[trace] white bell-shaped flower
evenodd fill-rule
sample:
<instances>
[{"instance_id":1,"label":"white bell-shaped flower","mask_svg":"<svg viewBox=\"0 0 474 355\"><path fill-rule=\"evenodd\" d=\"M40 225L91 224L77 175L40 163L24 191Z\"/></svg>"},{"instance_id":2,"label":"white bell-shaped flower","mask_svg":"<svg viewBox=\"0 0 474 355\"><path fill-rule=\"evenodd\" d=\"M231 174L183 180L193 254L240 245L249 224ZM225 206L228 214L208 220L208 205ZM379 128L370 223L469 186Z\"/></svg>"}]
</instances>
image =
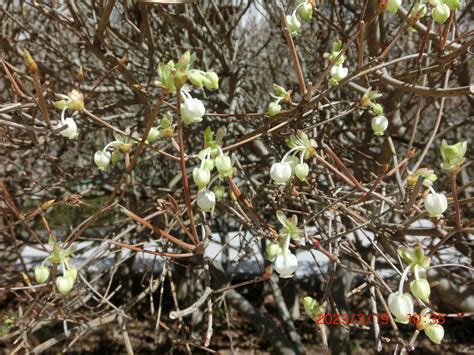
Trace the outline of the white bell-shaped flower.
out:
<instances>
[{"instance_id":1,"label":"white bell-shaped flower","mask_svg":"<svg viewBox=\"0 0 474 355\"><path fill-rule=\"evenodd\" d=\"M273 266L275 270L279 275L280 278L288 278L292 277L297 268L297 260L296 256L287 249L275 258Z\"/></svg>"},{"instance_id":2,"label":"white bell-shaped flower","mask_svg":"<svg viewBox=\"0 0 474 355\"><path fill-rule=\"evenodd\" d=\"M406 293L395 292L390 295L388 299L388 307L391 312L395 317L395 321L405 324L409 322L410 317L413 313L414 308L412 299L410 295Z\"/></svg>"},{"instance_id":3,"label":"white bell-shaped flower","mask_svg":"<svg viewBox=\"0 0 474 355\"><path fill-rule=\"evenodd\" d=\"M211 174L209 170L205 168L204 168L197 167L193 169L193 179L199 189L202 189L207 186L207 185L210 181Z\"/></svg>"},{"instance_id":4,"label":"white bell-shaped flower","mask_svg":"<svg viewBox=\"0 0 474 355\"><path fill-rule=\"evenodd\" d=\"M181 106L180 110L183 120L184 124L190 124L194 123L201 122L203 117L205 113L205 108L201 100L192 97L188 95L185 99Z\"/></svg>"},{"instance_id":5,"label":"white bell-shaped flower","mask_svg":"<svg viewBox=\"0 0 474 355\"><path fill-rule=\"evenodd\" d=\"M295 175L302 181L304 181L308 175L309 173L309 168L308 164L304 163L300 163L296 165L294 171L295 171Z\"/></svg>"},{"instance_id":6,"label":"white bell-shaped flower","mask_svg":"<svg viewBox=\"0 0 474 355\"><path fill-rule=\"evenodd\" d=\"M216 158L215 159L215 165L218 171L221 176L228 176L232 175L232 163L231 158L227 155L222 154Z\"/></svg>"},{"instance_id":7,"label":"white bell-shaped flower","mask_svg":"<svg viewBox=\"0 0 474 355\"><path fill-rule=\"evenodd\" d=\"M291 178L292 172L291 166L289 163L285 162L277 162L272 165L270 171L270 175L272 179L273 180L278 184L286 184L289 179Z\"/></svg>"},{"instance_id":8,"label":"white bell-shaped flower","mask_svg":"<svg viewBox=\"0 0 474 355\"><path fill-rule=\"evenodd\" d=\"M215 90L219 88L219 78L217 74L213 71L210 71L206 72L203 82L205 87L210 90Z\"/></svg>"},{"instance_id":9,"label":"white bell-shaped flower","mask_svg":"<svg viewBox=\"0 0 474 355\"><path fill-rule=\"evenodd\" d=\"M275 102L270 102L268 106L268 114L271 118L272 117L278 114L281 110L281 105Z\"/></svg>"},{"instance_id":10,"label":"white bell-shaped flower","mask_svg":"<svg viewBox=\"0 0 474 355\"><path fill-rule=\"evenodd\" d=\"M395 14L401 5L402 1L400 0L388 0L387 9L390 13Z\"/></svg>"},{"instance_id":11,"label":"white bell-shaped flower","mask_svg":"<svg viewBox=\"0 0 474 355\"><path fill-rule=\"evenodd\" d=\"M339 65L335 65L332 67L330 72L332 79L338 82L342 80L347 77L348 73L348 69L342 66L344 65L341 64Z\"/></svg>"},{"instance_id":12,"label":"white bell-shaped flower","mask_svg":"<svg viewBox=\"0 0 474 355\"><path fill-rule=\"evenodd\" d=\"M72 277L69 277L64 276L60 277L57 277L56 282L56 286L59 292L64 296L68 294L71 290L74 284L74 281Z\"/></svg>"},{"instance_id":13,"label":"white bell-shaped flower","mask_svg":"<svg viewBox=\"0 0 474 355\"><path fill-rule=\"evenodd\" d=\"M68 128L62 130L59 132L61 135L70 139L76 139L78 135L78 131L77 126L73 118L72 117L68 117L58 124L57 128L61 128L65 126Z\"/></svg>"},{"instance_id":14,"label":"white bell-shaped flower","mask_svg":"<svg viewBox=\"0 0 474 355\"><path fill-rule=\"evenodd\" d=\"M150 144L157 140L160 136L160 129L156 127L151 127L151 128L145 142L146 144Z\"/></svg>"},{"instance_id":15,"label":"white bell-shaped flower","mask_svg":"<svg viewBox=\"0 0 474 355\"><path fill-rule=\"evenodd\" d=\"M215 206L216 200L214 192L207 190L199 190L197 194L197 204L199 207L203 212L207 212L213 210L214 206Z\"/></svg>"},{"instance_id":16,"label":"white bell-shaped flower","mask_svg":"<svg viewBox=\"0 0 474 355\"><path fill-rule=\"evenodd\" d=\"M98 169L102 171L106 169L109 164L111 160L111 153L107 151L99 150L94 155L94 161Z\"/></svg>"},{"instance_id":17,"label":"white bell-shaped flower","mask_svg":"<svg viewBox=\"0 0 474 355\"><path fill-rule=\"evenodd\" d=\"M444 1L452 11L456 10L461 4L461 0L446 0Z\"/></svg>"},{"instance_id":18,"label":"white bell-shaped flower","mask_svg":"<svg viewBox=\"0 0 474 355\"><path fill-rule=\"evenodd\" d=\"M448 5L444 3L441 2L440 1L432 11L432 16L435 21L441 24L444 24L449 17L450 15L450 9Z\"/></svg>"},{"instance_id":19,"label":"white bell-shaped flower","mask_svg":"<svg viewBox=\"0 0 474 355\"><path fill-rule=\"evenodd\" d=\"M427 327L424 331L426 336L434 343L436 344L440 344L444 336L444 328L439 324L431 324L427 326Z\"/></svg>"},{"instance_id":20,"label":"white bell-shaped flower","mask_svg":"<svg viewBox=\"0 0 474 355\"><path fill-rule=\"evenodd\" d=\"M425 197L424 202L425 208L427 212L428 212L430 217L434 218L435 217L441 217L444 212L446 211L447 207L447 199L445 195L444 194L436 193L432 192Z\"/></svg>"},{"instance_id":21,"label":"white bell-shaped flower","mask_svg":"<svg viewBox=\"0 0 474 355\"><path fill-rule=\"evenodd\" d=\"M303 3L299 9L298 12L301 18L305 21L310 21L312 18L313 12L313 8L311 4L307 1Z\"/></svg>"},{"instance_id":22,"label":"white bell-shaped flower","mask_svg":"<svg viewBox=\"0 0 474 355\"><path fill-rule=\"evenodd\" d=\"M428 303L429 301L430 291L431 293L429 282L425 279L419 278L421 279L414 280L410 282L410 289L413 295L418 298L422 300L423 302Z\"/></svg>"},{"instance_id":23,"label":"white bell-shaped flower","mask_svg":"<svg viewBox=\"0 0 474 355\"><path fill-rule=\"evenodd\" d=\"M49 268L45 266L39 266L35 268L34 272L34 276L36 281L41 284L45 283L48 279L50 274Z\"/></svg>"},{"instance_id":24,"label":"white bell-shaped flower","mask_svg":"<svg viewBox=\"0 0 474 355\"><path fill-rule=\"evenodd\" d=\"M380 116L376 116L372 118L371 122L371 126L373 130L375 135L382 136L387 128L388 126L388 120L385 116L381 115Z\"/></svg>"},{"instance_id":25,"label":"white bell-shaped flower","mask_svg":"<svg viewBox=\"0 0 474 355\"><path fill-rule=\"evenodd\" d=\"M301 26L301 24L296 15L288 15L286 16L286 20L288 27L288 29L293 37L297 36L300 30Z\"/></svg>"},{"instance_id":26,"label":"white bell-shaped flower","mask_svg":"<svg viewBox=\"0 0 474 355\"><path fill-rule=\"evenodd\" d=\"M274 241L273 242L269 242L266 247L266 255L268 260L273 261L282 251L282 250L279 243Z\"/></svg>"}]
</instances>

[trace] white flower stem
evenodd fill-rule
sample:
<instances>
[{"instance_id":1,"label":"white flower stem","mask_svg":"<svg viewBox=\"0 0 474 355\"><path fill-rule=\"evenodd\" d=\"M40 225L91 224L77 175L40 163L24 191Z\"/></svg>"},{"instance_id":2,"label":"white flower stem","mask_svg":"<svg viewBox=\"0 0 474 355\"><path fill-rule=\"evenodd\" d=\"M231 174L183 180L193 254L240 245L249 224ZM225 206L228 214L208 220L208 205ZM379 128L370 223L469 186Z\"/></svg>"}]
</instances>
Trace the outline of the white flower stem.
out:
<instances>
[{"instance_id":1,"label":"white flower stem","mask_svg":"<svg viewBox=\"0 0 474 355\"><path fill-rule=\"evenodd\" d=\"M306 149L302 152L302 153L300 157L300 163L303 164L304 162L304 157Z\"/></svg>"},{"instance_id":2,"label":"white flower stem","mask_svg":"<svg viewBox=\"0 0 474 355\"><path fill-rule=\"evenodd\" d=\"M118 144L121 142L115 141L111 141L113 142L109 142L104 148L103 151L106 152L109 147L110 146L114 144Z\"/></svg>"},{"instance_id":3,"label":"white flower stem","mask_svg":"<svg viewBox=\"0 0 474 355\"><path fill-rule=\"evenodd\" d=\"M183 95L185 100L191 98L192 98L190 94L185 90L184 89L180 89L180 93Z\"/></svg>"},{"instance_id":4,"label":"white flower stem","mask_svg":"<svg viewBox=\"0 0 474 355\"><path fill-rule=\"evenodd\" d=\"M61 259L61 264L63 271L63 276L65 276L66 267L63 261Z\"/></svg>"},{"instance_id":5,"label":"white flower stem","mask_svg":"<svg viewBox=\"0 0 474 355\"><path fill-rule=\"evenodd\" d=\"M44 259L43 260L41 264L41 266L44 266L45 262L49 260L51 257L51 255L49 256Z\"/></svg>"},{"instance_id":6,"label":"white flower stem","mask_svg":"<svg viewBox=\"0 0 474 355\"><path fill-rule=\"evenodd\" d=\"M285 162L289 155L293 152L299 150L303 150L306 148L303 146L297 146L295 147L294 147L287 152L284 156L281 161L282 163Z\"/></svg>"},{"instance_id":7,"label":"white flower stem","mask_svg":"<svg viewBox=\"0 0 474 355\"><path fill-rule=\"evenodd\" d=\"M65 120L64 115L65 117L65 112L67 109L68 108L64 107L61 113L61 120L63 124L65 124Z\"/></svg>"},{"instance_id":8,"label":"white flower stem","mask_svg":"<svg viewBox=\"0 0 474 355\"><path fill-rule=\"evenodd\" d=\"M204 157L201 161L201 163L200 168L203 169L205 162L210 156L210 148L207 148L206 151L206 153Z\"/></svg>"},{"instance_id":9,"label":"white flower stem","mask_svg":"<svg viewBox=\"0 0 474 355\"><path fill-rule=\"evenodd\" d=\"M286 254L289 249L290 239L291 239L289 235L287 235L285 239L283 247L284 253L285 256Z\"/></svg>"},{"instance_id":10,"label":"white flower stem","mask_svg":"<svg viewBox=\"0 0 474 355\"><path fill-rule=\"evenodd\" d=\"M415 264L414 271L415 279L418 280L419 280L419 267L416 265Z\"/></svg>"},{"instance_id":11,"label":"white flower stem","mask_svg":"<svg viewBox=\"0 0 474 355\"><path fill-rule=\"evenodd\" d=\"M401 280L400 280L398 292L401 294L403 293L403 288L405 280L409 271L410 271L411 265L408 265L403 272L402 277L401 275Z\"/></svg>"}]
</instances>

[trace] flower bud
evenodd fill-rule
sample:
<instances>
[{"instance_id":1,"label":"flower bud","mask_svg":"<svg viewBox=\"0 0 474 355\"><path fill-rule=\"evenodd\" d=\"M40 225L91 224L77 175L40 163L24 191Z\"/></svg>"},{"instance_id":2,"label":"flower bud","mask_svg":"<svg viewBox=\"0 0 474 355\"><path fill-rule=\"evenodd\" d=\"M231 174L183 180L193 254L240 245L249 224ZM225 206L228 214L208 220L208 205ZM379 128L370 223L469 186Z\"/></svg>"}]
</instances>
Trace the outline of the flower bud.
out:
<instances>
[{"instance_id":1,"label":"flower bud","mask_svg":"<svg viewBox=\"0 0 474 355\"><path fill-rule=\"evenodd\" d=\"M199 71L195 70L191 70L188 75L188 77L192 84L197 87L203 87L204 77Z\"/></svg>"},{"instance_id":2,"label":"flower bud","mask_svg":"<svg viewBox=\"0 0 474 355\"><path fill-rule=\"evenodd\" d=\"M224 196L225 190L224 186L220 185L216 185L213 190L214 193L217 201L218 201L222 200Z\"/></svg>"},{"instance_id":3,"label":"flower bud","mask_svg":"<svg viewBox=\"0 0 474 355\"><path fill-rule=\"evenodd\" d=\"M338 82L342 80L347 77L348 73L348 69L342 66L344 65L340 64L339 65L335 65L332 67L330 72L332 79Z\"/></svg>"},{"instance_id":4,"label":"flower bud","mask_svg":"<svg viewBox=\"0 0 474 355\"><path fill-rule=\"evenodd\" d=\"M71 269L67 269L64 273L64 276L72 278L72 279L74 283L77 279L77 277L78 273L76 268L69 268Z\"/></svg>"},{"instance_id":5,"label":"flower bud","mask_svg":"<svg viewBox=\"0 0 474 355\"><path fill-rule=\"evenodd\" d=\"M435 21L441 24L444 24L449 17L450 13L450 9L447 4L442 3L438 3L438 4L432 11L432 16Z\"/></svg>"},{"instance_id":6,"label":"flower bud","mask_svg":"<svg viewBox=\"0 0 474 355\"><path fill-rule=\"evenodd\" d=\"M57 290L62 294L60 295L66 296L71 290L74 284L74 280L70 277L63 276L61 277L57 277L56 282L56 286Z\"/></svg>"},{"instance_id":7,"label":"flower bud","mask_svg":"<svg viewBox=\"0 0 474 355\"><path fill-rule=\"evenodd\" d=\"M287 15L286 17L286 21L288 26L288 30L290 31L291 36L296 37L298 34L301 27L301 24L296 15Z\"/></svg>"},{"instance_id":8,"label":"flower bud","mask_svg":"<svg viewBox=\"0 0 474 355\"><path fill-rule=\"evenodd\" d=\"M281 162L279 163L274 163L271 168L270 170L270 174L271 178L275 181L276 184L286 184L286 182L290 179L292 174L292 170L290 164L286 162Z\"/></svg>"},{"instance_id":9,"label":"flower bud","mask_svg":"<svg viewBox=\"0 0 474 355\"><path fill-rule=\"evenodd\" d=\"M109 164L111 160L111 153L107 151L99 150L94 155L94 161L99 170L104 171L107 167Z\"/></svg>"},{"instance_id":10,"label":"flower bud","mask_svg":"<svg viewBox=\"0 0 474 355\"><path fill-rule=\"evenodd\" d=\"M449 7L449 9L453 11L457 10L460 6L461 4L461 0L444 0L445 4Z\"/></svg>"},{"instance_id":11,"label":"flower bud","mask_svg":"<svg viewBox=\"0 0 474 355\"><path fill-rule=\"evenodd\" d=\"M427 10L426 5L420 2L418 2L413 6L412 10L409 15L409 23L410 25L414 25L418 20L426 15Z\"/></svg>"},{"instance_id":12,"label":"flower bud","mask_svg":"<svg viewBox=\"0 0 474 355\"><path fill-rule=\"evenodd\" d=\"M297 257L288 250L286 250L275 258L273 266L274 270L278 273L280 278L288 278L293 277L294 273L297 268Z\"/></svg>"},{"instance_id":13,"label":"flower bud","mask_svg":"<svg viewBox=\"0 0 474 355\"><path fill-rule=\"evenodd\" d=\"M296 165L294 171L295 171L295 175L302 181L306 180L306 176L307 177L309 172L309 168L308 164L304 163L300 163Z\"/></svg>"},{"instance_id":14,"label":"flower bud","mask_svg":"<svg viewBox=\"0 0 474 355\"><path fill-rule=\"evenodd\" d=\"M382 94L377 91L371 91L364 93L360 101L360 105L363 107L367 107L372 106L374 105L372 101L382 96Z\"/></svg>"},{"instance_id":15,"label":"flower bud","mask_svg":"<svg viewBox=\"0 0 474 355\"><path fill-rule=\"evenodd\" d=\"M443 139L440 149L442 157L444 161L442 167L449 170L455 168L463 163L465 159L464 157L467 150L467 141L459 142L452 145L448 145L446 141Z\"/></svg>"},{"instance_id":16,"label":"flower bud","mask_svg":"<svg viewBox=\"0 0 474 355\"><path fill-rule=\"evenodd\" d=\"M178 59L178 63L184 67L188 67L191 63L192 56L190 52L188 51L186 51L186 52L182 54L180 58Z\"/></svg>"},{"instance_id":17,"label":"flower bud","mask_svg":"<svg viewBox=\"0 0 474 355\"><path fill-rule=\"evenodd\" d=\"M227 155L222 154L215 159L215 164L220 176L224 177L233 175L232 174L232 165L231 158Z\"/></svg>"},{"instance_id":18,"label":"flower bud","mask_svg":"<svg viewBox=\"0 0 474 355\"><path fill-rule=\"evenodd\" d=\"M151 127L150 131L149 132L145 142L146 144L150 144L157 140L160 136L160 131L159 129L155 127Z\"/></svg>"},{"instance_id":19,"label":"flower bud","mask_svg":"<svg viewBox=\"0 0 474 355\"><path fill-rule=\"evenodd\" d=\"M404 324L408 324L410 315L413 314L413 309L414 309L412 300L410 295L406 293L394 292L396 293L391 293L388 299L388 306L390 311L395 317L395 321Z\"/></svg>"},{"instance_id":20,"label":"flower bud","mask_svg":"<svg viewBox=\"0 0 474 355\"><path fill-rule=\"evenodd\" d=\"M309 21L312 19L313 11L312 5L308 2L306 1L298 10L298 12L301 18L305 21Z\"/></svg>"},{"instance_id":21,"label":"flower bud","mask_svg":"<svg viewBox=\"0 0 474 355\"><path fill-rule=\"evenodd\" d=\"M446 211L447 207L447 199L444 194L436 193L430 193L425 197L424 201L424 205L426 210L429 214L429 216L433 218L436 217L441 217L444 212Z\"/></svg>"},{"instance_id":22,"label":"flower bud","mask_svg":"<svg viewBox=\"0 0 474 355\"><path fill-rule=\"evenodd\" d=\"M207 71L203 82L206 89L211 90L217 90L219 87L219 79L217 74L213 71Z\"/></svg>"},{"instance_id":23,"label":"flower bud","mask_svg":"<svg viewBox=\"0 0 474 355\"><path fill-rule=\"evenodd\" d=\"M275 242L271 242L267 244L266 251L266 255L268 260L273 261L282 251L281 247L280 247L279 243Z\"/></svg>"},{"instance_id":24,"label":"flower bud","mask_svg":"<svg viewBox=\"0 0 474 355\"><path fill-rule=\"evenodd\" d=\"M424 302L427 303L429 302L430 288L429 282L425 279L421 279L414 280L410 282L410 289L412 293L415 297L420 299Z\"/></svg>"},{"instance_id":25,"label":"flower bud","mask_svg":"<svg viewBox=\"0 0 474 355\"><path fill-rule=\"evenodd\" d=\"M77 130L78 132L77 126L75 122L72 117L66 117L63 124L62 122L58 124L57 128L61 128L65 126L67 126L67 128L59 132L61 135L70 139L76 139L78 135Z\"/></svg>"},{"instance_id":26,"label":"flower bud","mask_svg":"<svg viewBox=\"0 0 474 355\"><path fill-rule=\"evenodd\" d=\"M324 313L324 311L323 307L319 305L319 303L313 298L308 296L303 299L303 303L305 311L308 315L310 318L314 320L317 316L323 313Z\"/></svg>"},{"instance_id":27,"label":"flower bud","mask_svg":"<svg viewBox=\"0 0 474 355\"><path fill-rule=\"evenodd\" d=\"M210 211L215 208L216 198L214 192L207 190L199 190L197 194L197 204L200 209L204 212L206 212Z\"/></svg>"},{"instance_id":28,"label":"flower bud","mask_svg":"<svg viewBox=\"0 0 474 355\"><path fill-rule=\"evenodd\" d=\"M419 168L421 169L417 169L414 173L410 173L407 179L408 184L412 186L416 184L417 181L420 176L424 179L423 184L423 185L427 186L431 186L433 182L437 180L437 176L432 169L424 168Z\"/></svg>"},{"instance_id":29,"label":"flower bud","mask_svg":"<svg viewBox=\"0 0 474 355\"><path fill-rule=\"evenodd\" d=\"M112 153L111 158L111 163L113 166L117 164L119 162L121 155L120 151L118 150L116 150Z\"/></svg>"},{"instance_id":30,"label":"flower bud","mask_svg":"<svg viewBox=\"0 0 474 355\"><path fill-rule=\"evenodd\" d=\"M388 126L388 121L386 117L382 115L380 116L376 116L372 118L371 122L371 126L373 130L375 135L379 136L383 135Z\"/></svg>"},{"instance_id":31,"label":"flower bud","mask_svg":"<svg viewBox=\"0 0 474 355\"><path fill-rule=\"evenodd\" d=\"M413 251L414 253L414 263L417 265L423 266L423 265L426 261L424 260L428 257L426 255L425 257L424 249L419 245L415 247ZM429 264L428 265L429 267Z\"/></svg>"},{"instance_id":32,"label":"flower bud","mask_svg":"<svg viewBox=\"0 0 474 355\"><path fill-rule=\"evenodd\" d=\"M67 108L76 111L82 111L84 108L84 95L78 91L77 90L73 90L67 95L71 101L67 104Z\"/></svg>"},{"instance_id":33,"label":"flower bud","mask_svg":"<svg viewBox=\"0 0 474 355\"><path fill-rule=\"evenodd\" d=\"M202 102L198 98L187 97L184 101L180 108L180 112L182 116L184 124L190 124L194 123L201 122L203 117L205 113L205 108Z\"/></svg>"},{"instance_id":34,"label":"flower bud","mask_svg":"<svg viewBox=\"0 0 474 355\"><path fill-rule=\"evenodd\" d=\"M387 9L390 13L395 14L398 10L401 5L402 1L400 0L388 0Z\"/></svg>"},{"instance_id":35,"label":"flower bud","mask_svg":"<svg viewBox=\"0 0 474 355\"><path fill-rule=\"evenodd\" d=\"M38 68L38 67L35 61L32 57L27 49L23 49L23 57L25 65L26 65L31 73L36 73Z\"/></svg>"},{"instance_id":36,"label":"flower bud","mask_svg":"<svg viewBox=\"0 0 474 355\"><path fill-rule=\"evenodd\" d=\"M424 331L426 336L434 343L437 344L441 344L441 342L444 336L444 328L439 324L431 324L427 326L427 327Z\"/></svg>"},{"instance_id":37,"label":"flower bud","mask_svg":"<svg viewBox=\"0 0 474 355\"><path fill-rule=\"evenodd\" d=\"M284 97L286 95L287 91L283 87L276 84L273 84L273 92L275 96L280 97Z\"/></svg>"},{"instance_id":38,"label":"flower bud","mask_svg":"<svg viewBox=\"0 0 474 355\"><path fill-rule=\"evenodd\" d=\"M372 107L372 111L378 116L383 115L384 111L383 106L380 104L374 104Z\"/></svg>"},{"instance_id":39,"label":"flower bud","mask_svg":"<svg viewBox=\"0 0 474 355\"><path fill-rule=\"evenodd\" d=\"M199 189L202 189L207 186L207 185L210 181L210 172L208 169L204 168L197 167L193 169L193 179Z\"/></svg>"},{"instance_id":40,"label":"flower bud","mask_svg":"<svg viewBox=\"0 0 474 355\"><path fill-rule=\"evenodd\" d=\"M49 268L45 266L37 266L34 270L34 275L36 282L40 283L41 284L45 283L48 279L50 274Z\"/></svg>"},{"instance_id":41,"label":"flower bud","mask_svg":"<svg viewBox=\"0 0 474 355\"><path fill-rule=\"evenodd\" d=\"M268 106L268 114L271 118L272 117L278 114L281 110L281 105L280 105L275 102L270 102Z\"/></svg>"}]
</instances>

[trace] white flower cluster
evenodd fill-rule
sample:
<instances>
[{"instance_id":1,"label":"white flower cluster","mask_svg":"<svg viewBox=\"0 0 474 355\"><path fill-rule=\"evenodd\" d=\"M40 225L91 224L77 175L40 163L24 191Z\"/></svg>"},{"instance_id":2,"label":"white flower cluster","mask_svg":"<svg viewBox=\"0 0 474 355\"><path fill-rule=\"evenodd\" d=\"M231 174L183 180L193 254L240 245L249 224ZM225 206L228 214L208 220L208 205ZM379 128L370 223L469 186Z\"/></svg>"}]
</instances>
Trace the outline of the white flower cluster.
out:
<instances>
[{"instance_id":1,"label":"white flower cluster","mask_svg":"<svg viewBox=\"0 0 474 355\"><path fill-rule=\"evenodd\" d=\"M286 18L288 29L292 37L296 37L299 33L301 29L301 25L300 18L304 21L311 21L313 13L313 6L310 1L306 0L302 0L295 8L291 15L287 15Z\"/></svg>"},{"instance_id":2,"label":"white flower cluster","mask_svg":"<svg viewBox=\"0 0 474 355\"><path fill-rule=\"evenodd\" d=\"M76 139L78 136L78 131L76 123L72 117L65 117L65 114L68 109L74 111L82 111L84 108L84 98L82 94L76 90L72 90L68 95L58 94L61 100L54 103L55 107L61 110L61 121L57 124L56 129L61 129L59 134L70 139Z\"/></svg>"},{"instance_id":3,"label":"white flower cluster","mask_svg":"<svg viewBox=\"0 0 474 355\"><path fill-rule=\"evenodd\" d=\"M339 82L347 77L348 73L348 69L345 67L343 65L346 58L344 54L340 55L342 48L342 42L343 41L339 40L333 43L331 53L325 53L324 57L328 59L329 63L333 64L333 65L330 71L330 76L331 76L329 81L330 85L335 86L339 85Z\"/></svg>"},{"instance_id":4,"label":"white flower cluster","mask_svg":"<svg viewBox=\"0 0 474 355\"><path fill-rule=\"evenodd\" d=\"M287 103L291 103L291 93L281 86L274 84L273 87L273 93L270 93L270 96L274 98L276 100L273 102L269 103L268 107L267 112L270 117L272 117L276 115L281 111L281 107L280 102L282 101Z\"/></svg>"},{"instance_id":5,"label":"white flower cluster","mask_svg":"<svg viewBox=\"0 0 474 355\"><path fill-rule=\"evenodd\" d=\"M450 16L453 11L455 12L461 5L461 0L418 0L414 4L409 15L409 23L412 24L416 23L418 20L426 15L428 11L428 7L432 8L431 9L431 15L434 21L440 24L444 24ZM396 13L402 4L402 0L388 0L383 6L382 8L394 14ZM412 6L410 3L409 6Z\"/></svg>"},{"instance_id":6,"label":"white flower cluster","mask_svg":"<svg viewBox=\"0 0 474 355\"><path fill-rule=\"evenodd\" d=\"M282 211L277 211L276 215L278 220L283 226L280 232L280 242L271 242L267 245L266 252L268 259L273 262L273 267L281 278L289 278L293 276L297 268L297 257L289 251L290 240L299 240L302 232L297 228L298 221L297 216L293 215L291 219L288 219Z\"/></svg>"},{"instance_id":7,"label":"white flower cluster","mask_svg":"<svg viewBox=\"0 0 474 355\"><path fill-rule=\"evenodd\" d=\"M271 178L276 184L285 185L291 178L294 175L303 182L309 174L309 168L308 164L304 162L304 159L309 159L315 152L316 143L313 139L309 139L307 135L302 131L298 131L296 135L292 135L286 142L290 149L284 156L280 162L275 163L271 166L270 173ZM300 154L299 159L296 155Z\"/></svg>"},{"instance_id":8,"label":"white flower cluster","mask_svg":"<svg viewBox=\"0 0 474 355\"><path fill-rule=\"evenodd\" d=\"M199 156L201 160L201 164L193 169L193 179L198 188L197 199L197 206L204 212L212 212L215 206L216 200L220 200L223 196L224 188L220 183L215 186L213 192L208 188L216 180L220 181L228 177L232 177L233 173L233 166L231 158L221 150L222 140L225 134L225 130L221 128L217 132L215 140L214 135L210 128L207 128L204 134L204 139L206 148L200 151ZM214 168L217 171L217 175L211 179Z\"/></svg>"},{"instance_id":9,"label":"white flower cluster","mask_svg":"<svg viewBox=\"0 0 474 355\"><path fill-rule=\"evenodd\" d=\"M184 98L183 102L180 108L180 112L184 123L188 125L193 123L197 123L201 122L203 117L205 113L205 108L202 102L198 99L193 97L185 90L181 88L181 93Z\"/></svg>"},{"instance_id":10,"label":"white flower cluster","mask_svg":"<svg viewBox=\"0 0 474 355\"><path fill-rule=\"evenodd\" d=\"M111 162L113 165L117 164L120 158L121 153L128 153L131 151L133 144L137 143L139 138L136 133L132 134L132 139L127 136L123 136L114 132L114 136L115 140L110 142L101 150L97 151L94 155L94 162L100 171L104 171L108 167ZM108 152L109 148L113 149L112 153ZM129 134L128 128L125 133Z\"/></svg>"},{"instance_id":11,"label":"white flower cluster","mask_svg":"<svg viewBox=\"0 0 474 355\"><path fill-rule=\"evenodd\" d=\"M371 126L374 134L378 136L382 136L388 127L388 120L384 114L384 110L382 105L375 102L376 99L382 96L379 92L375 91L369 91L363 95L360 101L361 106L365 108L370 108L372 112L375 116L371 119Z\"/></svg>"},{"instance_id":12,"label":"white flower cluster","mask_svg":"<svg viewBox=\"0 0 474 355\"><path fill-rule=\"evenodd\" d=\"M57 245L56 238L53 236L49 238L48 243L51 249L50 255L44 259L40 266L35 267L34 272L35 281L44 285L50 277L50 271L49 267L45 266L46 261L52 264L61 265L63 276L56 277L56 288L62 296L66 296L72 289L77 279L78 273L76 269L70 266L69 262L70 256L75 252L75 247L73 246L67 249L63 249Z\"/></svg>"},{"instance_id":13,"label":"white flower cluster","mask_svg":"<svg viewBox=\"0 0 474 355\"><path fill-rule=\"evenodd\" d=\"M160 120L160 124L159 127L151 127L150 132L149 132L145 142L146 144L150 144L157 140L158 138L163 137L170 138L174 136L174 131L176 124L173 124L173 118L170 112L166 112Z\"/></svg>"},{"instance_id":14,"label":"white flower cluster","mask_svg":"<svg viewBox=\"0 0 474 355\"><path fill-rule=\"evenodd\" d=\"M444 335L444 330L442 326L434 322L428 308L424 308L420 313L420 319L415 319L413 299L409 293L403 293L404 282L410 270L413 269L415 278L410 284L410 290L412 295L419 300L422 305L429 302L429 297L431 292L429 283L426 277L426 273L430 265L430 258L424 254L423 249L419 246L413 249L407 248L401 248L399 252L400 256L408 265L403 272L399 285L398 291L390 294L388 298L388 308L395 318L395 321L404 324L414 322L417 326L418 330L424 330L426 336L434 343L440 344Z\"/></svg>"}]
</instances>

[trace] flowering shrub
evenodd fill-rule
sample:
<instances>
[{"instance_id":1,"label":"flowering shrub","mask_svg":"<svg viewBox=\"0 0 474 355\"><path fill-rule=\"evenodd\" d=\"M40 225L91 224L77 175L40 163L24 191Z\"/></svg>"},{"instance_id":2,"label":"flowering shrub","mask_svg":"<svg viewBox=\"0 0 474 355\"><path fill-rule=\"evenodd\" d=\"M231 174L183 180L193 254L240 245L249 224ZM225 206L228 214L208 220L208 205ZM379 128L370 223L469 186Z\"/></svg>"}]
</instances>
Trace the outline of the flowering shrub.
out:
<instances>
[{"instance_id":1,"label":"flowering shrub","mask_svg":"<svg viewBox=\"0 0 474 355\"><path fill-rule=\"evenodd\" d=\"M329 348L333 353L349 353L354 343L386 352L434 349L449 353L449 343L460 343L456 330L474 310L470 245L472 241L471 119L472 89L467 79L470 68L469 6L459 1L374 1L349 3L300 0L285 2L197 2L187 5L119 2L47 4L43 2L7 5L2 18L5 53L1 58L0 120L2 155L0 182L2 217L0 248L0 349L7 353L86 352L217 352L229 348L234 352L313 353ZM363 309L372 321L357 323L351 314ZM321 323L328 315L342 321Z\"/></svg>"}]
</instances>

